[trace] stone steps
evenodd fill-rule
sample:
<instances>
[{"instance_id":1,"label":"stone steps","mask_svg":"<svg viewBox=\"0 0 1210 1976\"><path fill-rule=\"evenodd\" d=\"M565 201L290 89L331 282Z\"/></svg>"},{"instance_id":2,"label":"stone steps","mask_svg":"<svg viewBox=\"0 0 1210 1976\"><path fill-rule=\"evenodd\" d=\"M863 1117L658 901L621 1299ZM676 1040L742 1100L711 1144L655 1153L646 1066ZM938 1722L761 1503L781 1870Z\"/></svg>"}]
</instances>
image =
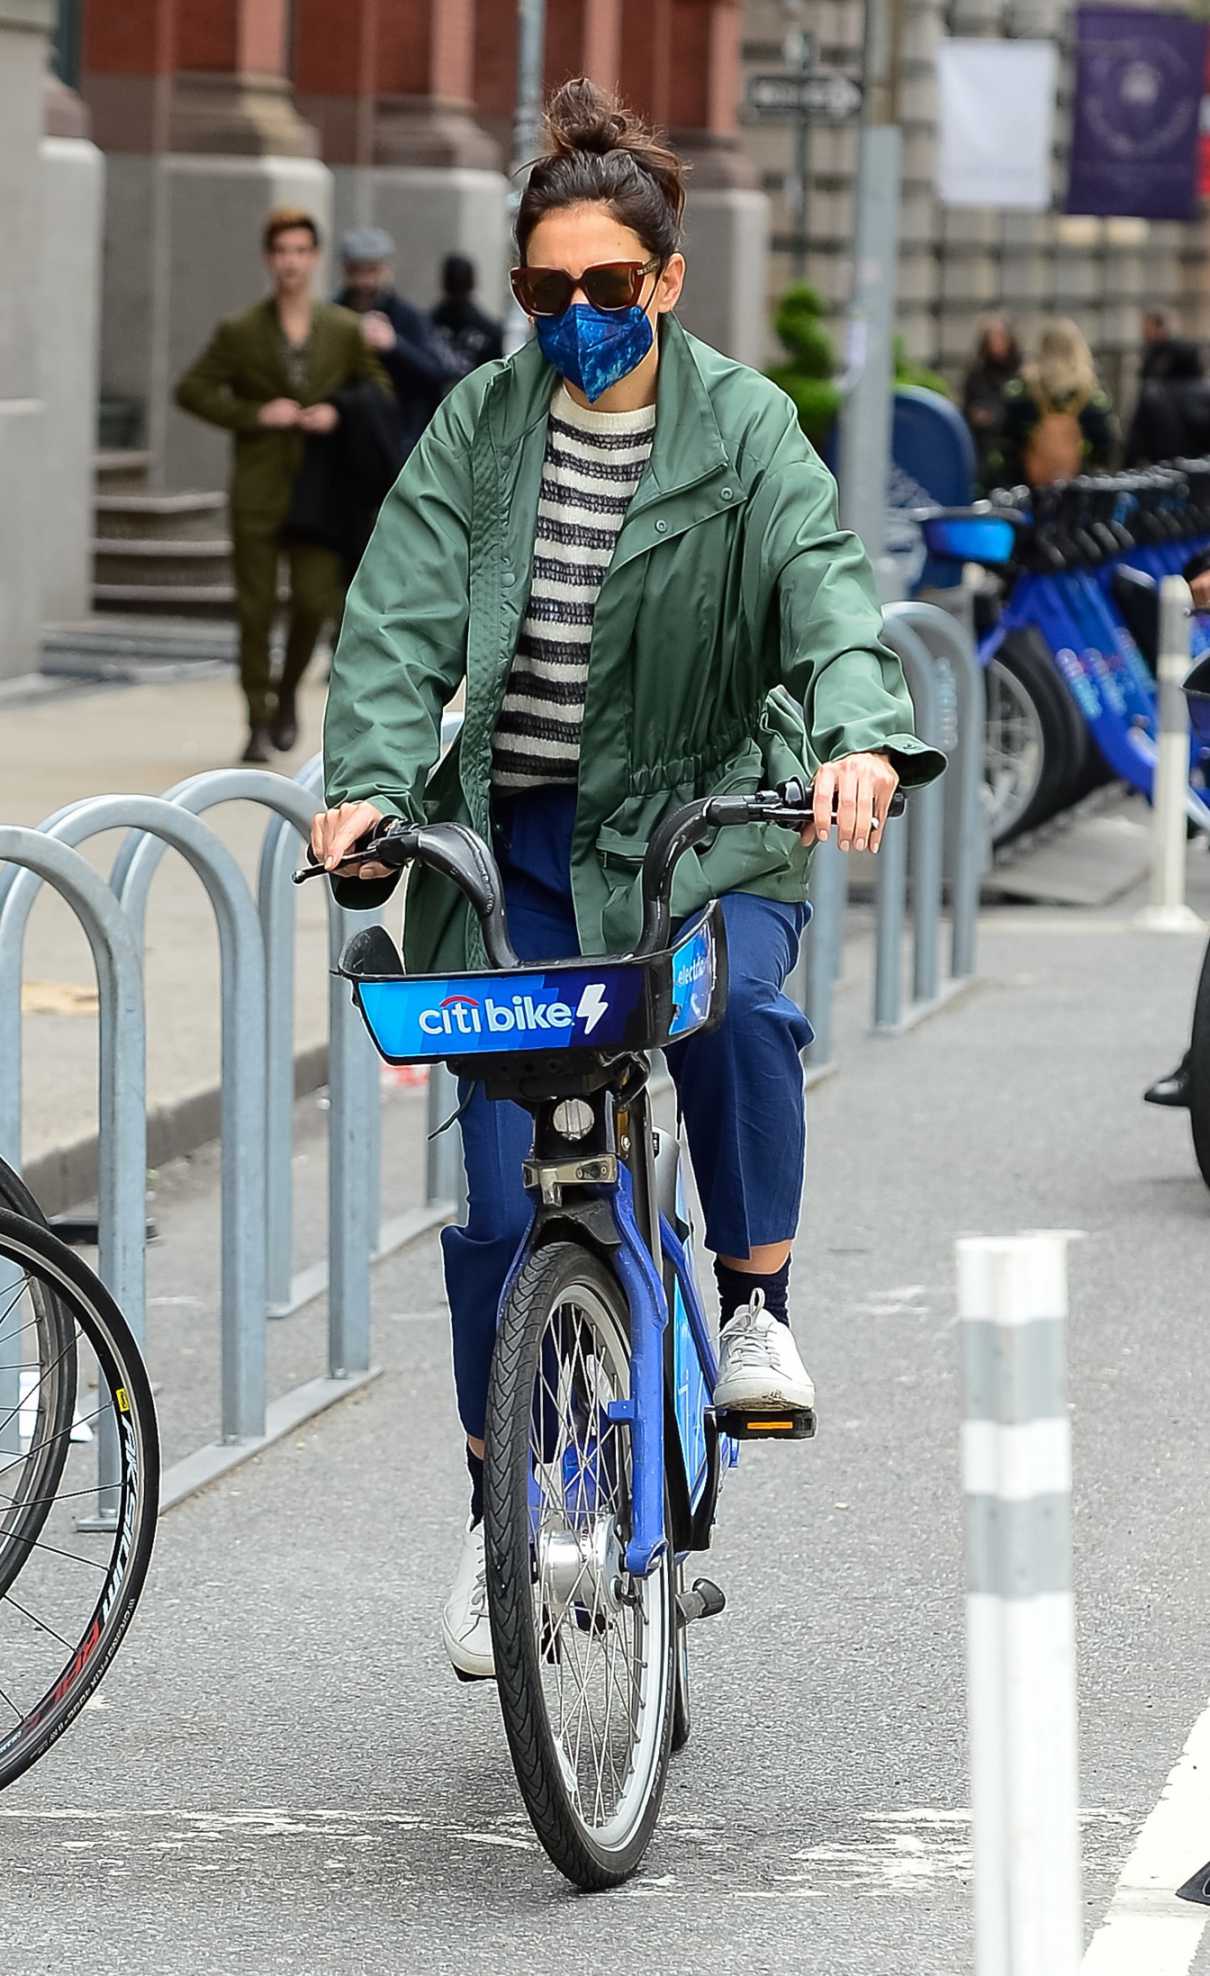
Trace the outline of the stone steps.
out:
<instances>
[{"instance_id":1,"label":"stone steps","mask_svg":"<svg viewBox=\"0 0 1210 1976\"><path fill-rule=\"evenodd\" d=\"M140 491L108 491L108 483L100 483L107 491L98 491L94 501L95 535L105 545L114 540L172 541L223 538L226 533L226 498L222 493L196 492L165 494Z\"/></svg>"},{"instance_id":2,"label":"stone steps","mask_svg":"<svg viewBox=\"0 0 1210 1976\"><path fill-rule=\"evenodd\" d=\"M228 582L200 584L133 582L95 582L93 590L94 608L99 612L141 613L196 618L233 618L235 611L234 589Z\"/></svg>"},{"instance_id":3,"label":"stone steps","mask_svg":"<svg viewBox=\"0 0 1210 1976\"><path fill-rule=\"evenodd\" d=\"M126 449L98 451L94 456L94 473L98 492L112 493L121 490L145 490L152 459L150 452Z\"/></svg>"},{"instance_id":4,"label":"stone steps","mask_svg":"<svg viewBox=\"0 0 1210 1976\"><path fill-rule=\"evenodd\" d=\"M155 588L178 585L191 590L219 586L229 590L232 576L230 543L221 538L168 540L152 538L97 538L93 544L94 585Z\"/></svg>"}]
</instances>

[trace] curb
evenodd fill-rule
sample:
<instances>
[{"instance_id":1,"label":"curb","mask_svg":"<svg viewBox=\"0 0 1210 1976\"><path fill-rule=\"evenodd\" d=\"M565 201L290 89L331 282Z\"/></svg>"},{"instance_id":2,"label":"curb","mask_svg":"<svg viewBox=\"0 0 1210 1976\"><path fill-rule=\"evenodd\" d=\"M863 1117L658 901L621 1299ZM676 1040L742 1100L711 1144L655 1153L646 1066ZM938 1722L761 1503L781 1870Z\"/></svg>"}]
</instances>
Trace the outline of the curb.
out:
<instances>
[{"instance_id":1,"label":"curb","mask_svg":"<svg viewBox=\"0 0 1210 1976\"><path fill-rule=\"evenodd\" d=\"M220 1137L221 1107L221 1084L216 1084L147 1110L147 1165L150 1172L200 1149ZM47 1216L58 1215L98 1197L98 1135L94 1133L43 1154L22 1166L22 1176ZM328 1076L328 1047L325 1042L297 1052L294 1064L294 1089L296 1100L324 1087Z\"/></svg>"}]
</instances>

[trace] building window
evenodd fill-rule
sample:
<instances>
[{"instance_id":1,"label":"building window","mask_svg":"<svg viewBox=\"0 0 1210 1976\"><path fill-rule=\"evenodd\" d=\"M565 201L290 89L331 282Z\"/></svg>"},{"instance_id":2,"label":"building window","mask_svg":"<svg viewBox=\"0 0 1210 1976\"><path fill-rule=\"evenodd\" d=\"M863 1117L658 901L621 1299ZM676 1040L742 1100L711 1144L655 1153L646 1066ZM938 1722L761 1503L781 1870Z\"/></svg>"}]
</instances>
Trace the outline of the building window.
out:
<instances>
[{"instance_id":1,"label":"building window","mask_svg":"<svg viewBox=\"0 0 1210 1976\"><path fill-rule=\"evenodd\" d=\"M55 72L63 83L73 89L78 88L80 79L81 34L81 15L83 0L57 0L52 56L52 61Z\"/></svg>"}]
</instances>

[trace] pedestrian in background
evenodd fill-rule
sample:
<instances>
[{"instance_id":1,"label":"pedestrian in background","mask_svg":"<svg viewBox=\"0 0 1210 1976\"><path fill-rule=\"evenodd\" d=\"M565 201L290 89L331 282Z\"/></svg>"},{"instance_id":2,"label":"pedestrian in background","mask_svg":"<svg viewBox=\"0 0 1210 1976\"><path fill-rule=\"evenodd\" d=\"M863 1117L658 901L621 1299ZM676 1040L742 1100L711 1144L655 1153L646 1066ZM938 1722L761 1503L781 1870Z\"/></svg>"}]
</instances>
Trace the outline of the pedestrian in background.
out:
<instances>
[{"instance_id":1,"label":"pedestrian in background","mask_svg":"<svg viewBox=\"0 0 1210 1976\"><path fill-rule=\"evenodd\" d=\"M502 324L482 311L473 299L476 286L476 270L473 262L464 255L452 254L445 259L442 269L442 299L431 312L431 321L463 375L486 362L504 357Z\"/></svg>"},{"instance_id":2,"label":"pedestrian in background","mask_svg":"<svg viewBox=\"0 0 1210 1976\"><path fill-rule=\"evenodd\" d=\"M343 242L344 284L336 300L359 315L366 345L379 359L391 381L398 407L402 466L451 383L463 374L463 370L436 336L425 314L398 294L393 284L394 241L382 228L364 226L347 234Z\"/></svg>"},{"instance_id":3,"label":"pedestrian in background","mask_svg":"<svg viewBox=\"0 0 1210 1976\"><path fill-rule=\"evenodd\" d=\"M1078 326L1069 319L1054 319L1043 325L1037 360L1027 365L1019 379L1009 381L1004 390L1004 420L1000 439L988 458L991 483L1009 487L1023 482L1035 490L1068 480L1083 472L1113 465L1118 448L1118 428L1109 399L1100 385L1089 346Z\"/></svg>"},{"instance_id":4,"label":"pedestrian in background","mask_svg":"<svg viewBox=\"0 0 1210 1976\"><path fill-rule=\"evenodd\" d=\"M334 396L351 384L362 383L386 395L390 386L349 311L313 299L321 236L312 215L297 209L277 209L264 226L263 247L272 293L249 309L220 323L205 351L177 383L176 402L182 409L233 433L230 509L242 685L248 708L249 735L242 759L253 764L269 761L272 749L290 750L297 739L296 694L321 633L341 615L344 584L341 557L333 547L290 531L290 512L305 459L321 459L340 422ZM285 660L276 687L271 676L270 642L283 554L288 559L290 594Z\"/></svg>"},{"instance_id":5,"label":"pedestrian in background","mask_svg":"<svg viewBox=\"0 0 1210 1976\"><path fill-rule=\"evenodd\" d=\"M1022 358L1019 344L1010 321L1001 315L985 319L981 326L973 363L967 373L963 389L963 411L975 445L979 486L986 485L989 461L999 444L1005 418L1005 394L1008 384L1020 375Z\"/></svg>"},{"instance_id":6,"label":"pedestrian in background","mask_svg":"<svg viewBox=\"0 0 1210 1976\"><path fill-rule=\"evenodd\" d=\"M1188 378L1201 375L1201 363L1196 344L1178 335L1176 320L1171 311L1163 308L1151 308L1144 312L1142 320L1142 354L1140 364L1140 383L1162 381L1172 378Z\"/></svg>"},{"instance_id":7,"label":"pedestrian in background","mask_svg":"<svg viewBox=\"0 0 1210 1976\"><path fill-rule=\"evenodd\" d=\"M1126 446L1126 464L1131 467L1202 455L1210 446L1210 387L1204 378L1201 354L1194 343L1179 338L1166 348L1164 366L1150 376L1143 376Z\"/></svg>"}]
</instances>

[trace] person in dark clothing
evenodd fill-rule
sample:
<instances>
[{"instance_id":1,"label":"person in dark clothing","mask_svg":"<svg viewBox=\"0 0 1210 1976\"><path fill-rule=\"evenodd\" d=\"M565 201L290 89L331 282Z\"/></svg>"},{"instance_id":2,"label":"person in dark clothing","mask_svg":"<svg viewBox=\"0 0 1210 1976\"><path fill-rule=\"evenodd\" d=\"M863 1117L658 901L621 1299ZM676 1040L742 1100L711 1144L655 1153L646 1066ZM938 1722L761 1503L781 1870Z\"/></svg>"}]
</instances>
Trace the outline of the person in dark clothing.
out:
<instances>
[{"instance_id":1,"label":"person in dark clothing","mask_svg":"<svg viewBox=\"0 0 1210 1976\"><path fill-rule=\"evenodd\" d=\"M994 454L1004 424L1006 387L1021 374L1021 351L1010 322L1004 317L991 317L983 324L976 349L975 360L967 374L963 390L963 411L975 445L978 477L981 486L986 483L990 456Z\"/></svg>"},{"instance_id":2,"label":"person in dark clothing","mask_svg":"<svg viewBox=\"0 0 1210 1976\"><path fill-rule=\"evenodd\" d=\"M1204 378L1201 355L1194 344L1178 339L1167 346L1167 368L1159 374L1143 378L1127 441L1126 464L1132 467L1203 454L1210 445L1210 386Z\"/></svg>"},{"instance_id":3,"label":"person in dark clothing","mask_svg":"<svg viewBox=\"0 0 1210 1976\"><path fill-rule=\"evenodd\" d=\"M431 312L431 324L464 374L491 360L504 356L502 325L480 309L473 299L476 282L476 271L473 263L463 255L451 254L444 261L442 271L442 299Z\"/></svg>"},{"instance_id":4,"label":"person in dark clothing","mask_svg":"<svg viewBox=\"0 0 1210 1976\"><path fill-rule=\"evenodd\" d=\"M1144 312L1142 324L1143 353L1140 365L1140 384L1177 378L1187 379L1201 376L1201 361L1196 344L1175 334L1174 319L1167 310L1156 308Z\"/></svg>"},{"instance_id":5,"label":"person in dark clothing","mask_svg":"<svg viewBox=\"0 0 1210 1976\"><path fill-rule=\"evenodd\" d=\"M449 386L463 374L463 369L440 342L423 312L405 301L393 287L390 262L395 249L391 237L381 228L367 227L352 231L343 239L344 285L336 301L360 315L363 337L391 380L399 410L399 467L406 460Z\"/></svg>"},{"instance_id":6,"label":"person in dark clothing","mask_svg":"<svg viewBox=\"0 0 1210 1976\"><path fill-rule=\"evenodd\" d=\"M347 393L362 395L390 411L389 382L348 311L313 299L312 286L319 255L319 231L311 214L288 207L270 214L262 238L272 294L253 307L220 323L204 352L179 380L175 401L183 409L233 435L230 514L240 647L240 678L248 709L249 731L243 761L268 762L273 748L289 751L297 742L297 691L322 631L339 618L344 598L339 550L319 529L297 526L297 511L311 488L327 486L334 450L345 441L340 424ZM272 678L270 644L282 560L289 565L290 597L285 658L280 677Z\"/></svg>"}]
</instances>

